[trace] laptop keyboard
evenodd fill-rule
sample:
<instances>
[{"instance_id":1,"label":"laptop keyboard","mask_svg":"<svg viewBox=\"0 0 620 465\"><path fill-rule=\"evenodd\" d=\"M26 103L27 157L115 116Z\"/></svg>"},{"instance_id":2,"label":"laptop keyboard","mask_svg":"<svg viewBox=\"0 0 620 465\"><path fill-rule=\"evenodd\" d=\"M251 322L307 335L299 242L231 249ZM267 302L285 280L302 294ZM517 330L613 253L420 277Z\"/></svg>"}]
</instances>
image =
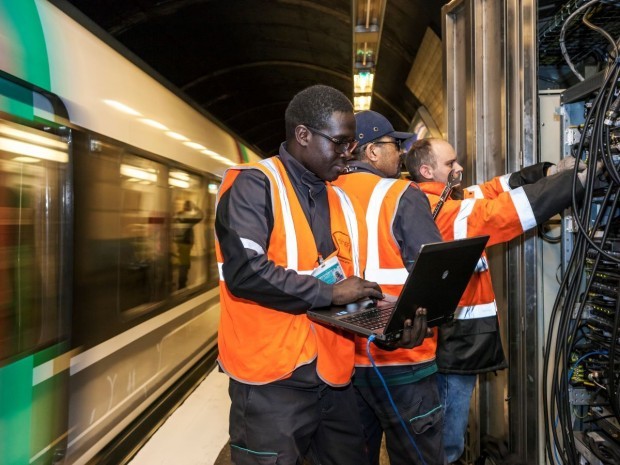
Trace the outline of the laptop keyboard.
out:
<instances>
[{"instance_id":1,"label":"laptop keyboard","mask_svg":"<svg viewBox=\"0 0 620 465\"><path fill-rule=\"evenodd\" d=\"M393 311L393 307L389 307L387 308L375 308L364 312L358 313L341 318L341 321L357 325L372 331L385 327Z\"/></svg>"}]
</instances>

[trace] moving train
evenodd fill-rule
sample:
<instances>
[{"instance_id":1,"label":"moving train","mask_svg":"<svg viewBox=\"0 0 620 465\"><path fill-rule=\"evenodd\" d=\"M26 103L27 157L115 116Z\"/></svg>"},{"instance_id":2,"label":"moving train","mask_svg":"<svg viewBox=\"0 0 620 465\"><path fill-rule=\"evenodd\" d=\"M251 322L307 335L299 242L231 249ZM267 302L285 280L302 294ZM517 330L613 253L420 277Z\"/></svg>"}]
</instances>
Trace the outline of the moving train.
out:
<instances>
[{"instance_id":1,"label":"moving train","mask_svg":"<svg viewBox=\"0 0 620 465\"><path fill-rule=\"evenodd\" d=\"M223 171L231 165L260 159L258 154L178 93L145 66L127 58L130 54L91 27L86 29L46 0L0 0L0 463L7 465L66 463L122 463L136 445L134 439L148 437L150 429L197 383L214 360L219 305L213 231L215 197Z\"/></svg>"}]
</instances>

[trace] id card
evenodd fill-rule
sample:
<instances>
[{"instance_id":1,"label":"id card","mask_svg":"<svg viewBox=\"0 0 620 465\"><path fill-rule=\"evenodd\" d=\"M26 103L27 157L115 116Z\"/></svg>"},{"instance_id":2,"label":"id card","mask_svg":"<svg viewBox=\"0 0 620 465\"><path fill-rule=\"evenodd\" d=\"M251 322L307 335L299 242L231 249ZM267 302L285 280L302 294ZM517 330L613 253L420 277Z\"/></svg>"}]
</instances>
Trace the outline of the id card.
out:
<instances>
[{"instance_id":1,"label":"id card","mask_svg":"<svg viewBox=\"0 0 620 465\"><path fill-rule=\"evenodd\" d=\"M337 257L333 256L326 260L313 270L312 275L313 276L329 284L334 284L340 281L345 279L345 274L341 265Z\"/></svg>"}]
</instances>

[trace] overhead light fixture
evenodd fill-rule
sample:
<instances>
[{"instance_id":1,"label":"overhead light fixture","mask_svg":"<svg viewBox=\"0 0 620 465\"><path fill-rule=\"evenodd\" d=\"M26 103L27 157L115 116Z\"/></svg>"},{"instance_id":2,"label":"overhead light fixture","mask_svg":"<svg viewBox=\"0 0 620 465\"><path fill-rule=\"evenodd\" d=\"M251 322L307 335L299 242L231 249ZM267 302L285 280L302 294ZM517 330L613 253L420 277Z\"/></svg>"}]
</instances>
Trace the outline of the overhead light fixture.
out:
<instances>
[{"instance_id":1,"label":"overhead light fixture","mask_svg":"<svg viewBox=\"0 0 620 465\"><path fill-rule=\"evenodd\" d=\"M362 95L358 96L354 96L354 111L356 112L370 109L371 100L371 96L369 95Z\"/></svg>"},{"instance_id":2,"label":"overhead light fixture","mask_svg":"<svg viewBox=\"0 0 620 465\"><path fill-rule=\"evenodd\" d=\"M381 33L386 4L385 0L353 0L353 41L354 47L352 72L354 83L354 106L356 111L370 109Z\"/></svg>"},{"instance_id":3,"label":"overhead light fixture","mask_svg":"<svg viewBox=\"0 0 620 465\"><path fill-rule=\"evenodd\" d=\"M372 91L373 84L374 78L374 73L368 70L364 70L359 72L354 75L354 93L359 94L368 93Z\"/></svg>"}]
</instances>

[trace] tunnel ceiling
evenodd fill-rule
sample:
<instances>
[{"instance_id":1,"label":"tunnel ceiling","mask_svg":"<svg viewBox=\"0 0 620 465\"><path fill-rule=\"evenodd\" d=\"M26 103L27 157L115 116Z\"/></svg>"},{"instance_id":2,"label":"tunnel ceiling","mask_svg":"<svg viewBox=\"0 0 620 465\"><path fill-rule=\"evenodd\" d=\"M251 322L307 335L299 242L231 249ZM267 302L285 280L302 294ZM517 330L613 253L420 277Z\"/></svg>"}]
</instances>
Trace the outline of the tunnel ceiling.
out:
<instances>
[{"instance_id":1,"label":"tunnel ceiling","mask_svg":"<svg viewBox=\"0 0 620 465\"><path fill-rule=\"evenodd\" d=\"M333 86L352 98L352 0L70 0L55 0L55 4L84 24L84 15L214 117L264 155L276 153L280 143L284 140L284 112L287 104L297 92L310 85L320 83ZM441 8L445 1L411 0L389 0L386 7L386 16L379 54L373 109L383 113L392 120L397 129L406 129L420 103L404 84L426 27L431 27L437 35L441 35Z\"/></svg>"},{"instance_id":2,"label":"tunnel ceiling","mask_svg":"<svg viewBox=\"0 0 620 465\"><path fill-rule=\"evenodd\" d=\"M262 155L274 154L284 139L284 111L291 97L307 86L319 83L331 85L352 98L352 0L50 0L56 5L96 32L106 31L119 43L193 102L213 116ZM378 56L372 104L371 108L386 115L398 130L406 130L420 103L405 84L427 27L441 38L441 9L447 0L387 0ZM539 15L542 21L547 21L559 12L564 2L540 0ZM547 47L546 54L549 60L559 55L559 48Z\"/></svg>"}]
</instances>

